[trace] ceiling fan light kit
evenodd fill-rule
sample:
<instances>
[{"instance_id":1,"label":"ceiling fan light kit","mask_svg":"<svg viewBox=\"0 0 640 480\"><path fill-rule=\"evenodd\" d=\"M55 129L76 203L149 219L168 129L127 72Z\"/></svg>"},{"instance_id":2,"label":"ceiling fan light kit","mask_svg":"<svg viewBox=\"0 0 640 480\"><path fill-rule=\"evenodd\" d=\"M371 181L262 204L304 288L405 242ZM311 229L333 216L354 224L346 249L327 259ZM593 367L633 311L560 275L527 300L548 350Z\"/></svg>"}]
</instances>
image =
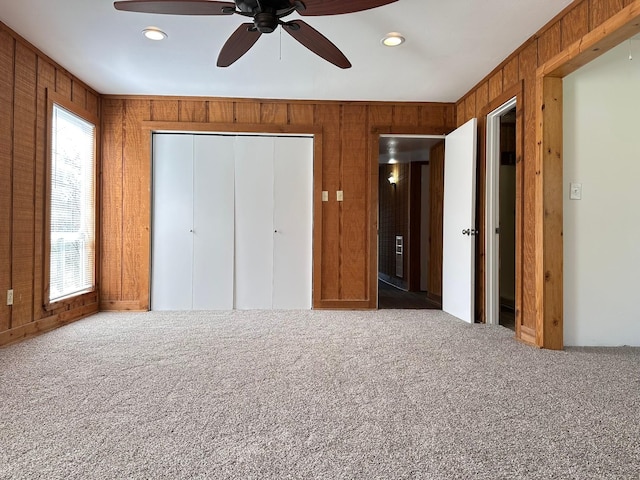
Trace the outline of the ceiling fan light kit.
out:
<instances>
[{"instance_id":1,"label":"ceiling fan light kit","mask_svg":"<svg viewBox=\"0 0 640 480\"><path fill-rule=\"evenodd\" d=\"M145 37L150 40L156 41L160 41L165 39L169 36L165 32L156 27L146 27L142 32Z\"/></svg>"},{"instance_id":2,"label":"ceiling fan light kit","mask_svg":"<svg viewBox=\"0 0 640 480\"><path fill-rule=\"evenodd\" d=\"M262 34L272 33L279 26L306 48L327 61L343 69L350 68L351 64L342 52L326 37L302 20L283 21L283 17L296 13L301 16L319 16L336 15L359 12L393 3L399 0L237 0L233 3L207 0L124 0L113 3L116 10L145 13L177 15L239 15L252 18L253 22L241 24L222 47L217 62L218 67L228 67L240 58L255 44Z\"/></svg>"}]
</instances>

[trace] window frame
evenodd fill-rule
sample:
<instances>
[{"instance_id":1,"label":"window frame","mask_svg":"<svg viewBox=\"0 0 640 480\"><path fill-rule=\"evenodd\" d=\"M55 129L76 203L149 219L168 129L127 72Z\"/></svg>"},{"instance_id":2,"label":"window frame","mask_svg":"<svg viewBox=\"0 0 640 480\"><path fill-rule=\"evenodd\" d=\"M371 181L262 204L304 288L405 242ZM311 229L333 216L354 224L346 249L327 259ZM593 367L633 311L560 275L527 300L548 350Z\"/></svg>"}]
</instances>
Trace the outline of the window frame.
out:
<instances>
[{"instance_id":1,"label":"window frame","mask_svg":"<svg viewBox=\"0 0 640 480\"><path fill-rule=\"evenodd\" d=\"M47 89L46 149L45 189L45 213L43 267L43 309L49 311L65 308L74 304L82 304L98 302L99 264L99 248L100 242L99 231L100 219L98 215L100 200L99 196L100 188L100 161L99 157L100 127L99 117L59 94ZM94 261L93 270L94 280L91 288L51 301L50 296L51 251L52 183L53 154L52 150L53 140L53 116L55 107L61 108L94 126L94 143L93 147L94 169L93 175L94 201Z\"/></svg>"}]
</instances>

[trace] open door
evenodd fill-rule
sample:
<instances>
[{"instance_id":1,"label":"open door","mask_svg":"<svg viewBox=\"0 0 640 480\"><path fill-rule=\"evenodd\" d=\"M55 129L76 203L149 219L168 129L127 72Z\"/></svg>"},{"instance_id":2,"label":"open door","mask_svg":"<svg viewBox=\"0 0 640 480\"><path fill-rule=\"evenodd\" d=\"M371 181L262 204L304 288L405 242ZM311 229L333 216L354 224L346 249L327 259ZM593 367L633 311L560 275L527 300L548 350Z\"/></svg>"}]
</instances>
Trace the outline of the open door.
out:
<instances>
[{"instance_id":1,"label":"open door","mask_svg":"<svg viewBox=\"0 0 640 480\"><path fill-rule=\"evenodd\" d=\"M477 233L475 222L477 127L477 119L473 118L445 138L444 210L443 211L443 271L442 306L444 311L469 323L474 323L475 271L475 240Z\"/></svg>"}]
</instances>

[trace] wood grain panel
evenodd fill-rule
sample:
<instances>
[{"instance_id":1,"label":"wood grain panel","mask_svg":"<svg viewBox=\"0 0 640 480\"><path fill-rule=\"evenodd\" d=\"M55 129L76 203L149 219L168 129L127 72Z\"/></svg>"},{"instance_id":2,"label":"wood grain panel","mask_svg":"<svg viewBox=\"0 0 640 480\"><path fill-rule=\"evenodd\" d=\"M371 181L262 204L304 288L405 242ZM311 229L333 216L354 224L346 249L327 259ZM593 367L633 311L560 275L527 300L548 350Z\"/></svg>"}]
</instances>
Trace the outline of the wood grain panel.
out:
<instances>
[{"instance_id":1,"label":"wood grain panel","mask_svg":"<svg viewBox=\"0 0 640 480\"><path fill-rule=\"evenodd\" d=\"M489 103L489 85L488 81L484 81L478 88L476 92L476 98L477 110L482 111Z\"/></svg>"},{"instance_id":2,"label":"wood grain panel","mask_svg":"<svg viewBox=\"0 0 640 480\"><path fill-rule=\"evenodd\" d=\"M12 310L11 328L15 328L33 322L34 230L35 214L34 210L36 123L36 55L21 43L17 43L15 53L14 115L13 164L12 269L12 287L14 291L14 304Z\"/></svg>"},{"instance_id":3,"label":"wood grain panel","mask_svg":"<svg viewBox=\"0 0 640 480\"><path fill-rule=\"evenodd\" d=\"M519 61L518 56L515 56L505 64L503 72L503 91L505 91L517 84L519 81Z\"/></svg>"},{"instance_id":4,"label":"wood grain panel","mask_svg":"<svg viewBox=\"0 0 640 480\"><path fill-rule=\"evenodd\" d=\"M459 101L456 105L456 121L457 127L461 126L462 125L468 121L466 113L466 105L465 100L467 100L463 98L463 99Z\"/></svg>"},{"instance_id":5,"label":"wood grain panel","mask_svg":"<svg viewBox=\"0 0 640 480\"><path fill-rule=\"evenodd\" d=\"M441 298L442 294L442 260L443 238L443 221L444 181L444 140L431 148L430 156L430 246L429 254L430 258L429 263L430 267L428 277L428 291L431 297Z\"/></svg>"},{"instance_id":6,"label":"wood grain panel","mask_svg":"<svg viewBox=\"0 0 640 480\"><path fill-rule=\"evenodd\" d=\"M437 105L433 104L420 107L419 125L425 127L441 128L445 125L449 131L455 129L455 125L454 110L446 105Z\"/></svg>"},{"instance_id":7,"label":"wood grain panel","mask_svg":"<svg viewBox=\"0 0 640 480\"><path fill-rule=\"evenodd\" d=\"M0 165L0 293L5 292L11 288L11 272L12 268L11 247L12 180L12 144L13 116L14 66L14 38L4 31L0 29L0 113ZM9 329L11 307L6 306L6 302L0 302L0 332Z\"/></svg>"},{"instance_id":8,"label":"wood grain panel","mask_svg":"<svg viewBox=\"0 0 640 480\"><path fill-rule=\"evenodd\" d=\"M72 102L78 105L81 109L87 110L86 105L87 107L87 89L80 82L72 80L71 89L72 95L71 93L71 98Z\"/></svg>"},{"instance_id":9,"label":"wood grain panel","mask_svg":"<svg viewBox=\"0 0 640 480\"><path fill-rule=\"evenodd\" d=\"M234 115L234 103L231 101L224 101L217 99L213 100L213 99L209 101L208 109L209 107L208 119L209 117L209 122L216 123L234 123L235 120Z\"/></svg>"},{"instance_id":10,"label":"wood grain panel","mask_svg":"<svg viewBox=\"0 0 640 480\"><path fill-rule=\"evenodd\" d=\"M251 102L238 101L235 105L235 122L240 123L247 123L256 124L260 123L261 113L261 104L258 102Z\"/></svg>"},{"instance_id":11,"label":"wood grain panel","mask_svg":"<svg viewBox=\"0 0 640 480\"><path fill-rule=\"evenodd\" d=\"M368 123L372 126L392 126L393 120L393 108L390 106L377 105L373 105L368 107Z\"/></svg>"},{"instance_id":12,"label":"wood grain panel","mask_svg":"<svg viewBox=\"0 0 640 480\"><path fill-rule=\"evenodd\" d=\"M323 104L316 107L316 124L323 125L323 156L322 165L323 185L322 190L329 192L329 202L323 202L322 221L322 231L323 235L321 249L322 262L321 283L321 300L336 300L341 298L342 291L341 244L342 233L340 229L340 205L336 200L336 191L341 189L341 140L340 136L341 122L341 109L339 105Z\"/></svg>"},{"instance_id":13,"label":"wood grain panel","mask_svg":"<svg viewBox=\"0 0 640 480\"><path fill-rule=\"evenodd\" d=\"M393 126L412 125L417 125L419 122L420 114L420 110L418 106L410 105L408 106L394 106L393 109L394 113L393 116Z\"/></svg>"},{"instance_id":14,"label":"wood grain panel","mask_svg":"<svg viewBox=\"0 0 640 480\"><path fill-rule=\"evenodd\" d=\"M102 106L103 123L102 132L102 166L101 199L102 205L100 219L102 233L100 247L100 294L102 302L122 300L122 292L123 218L123 145L124 101L117 99L104 99Z\"/></svg>"},{"instance_id":15,"label":"wood grain panel","mask_svg":"<svg viewBox=\"0 0 640 480\"><path fill-rule=\"evenodd\" d=\"M466 97L468 98L465 99L466 116L469 119L476 117L476 97L475 92Z\"/></svg>"},{"instance_id":16,"label":"wood grain panel","mask_svg":"<svg viewBox=\"0 0 640 480\"><path fill-rule=\"evenodd\" d=\"M563 262L562 258L563 246L562 236L563 230L563 160L562 155L563 133L562 115L563 83L561 78L539 77L537 87L537 121L536 136L539 145L536 157L536 176L535 191L536 199L535 220L536 252L536 339L538 346L551 349L562 349L563 345Z\"/></svg>"},{"instance_id":17,"label":"wood grain panel","mask_svg":"<svg viewBox=\"0 0 640 480\"><path fill-rule=\"evenodd\" d=\"M55 91L55 67L47 61L39 57L38 62L37 95L37 119L36 132L35 183L34 198L35 208L34 231L33 315L33 319L37 320L43 317L45 313L43 306L49 299L44 297L45 282L44 275L44 262L48 257L44 251L46 243L45 238L46 213L46 201L45 196L48 191L46 183L47 179L46 170L50 153L47 149L47 127L50 123L48 117L47 90Z\"/></svg>"},{"instance_id":18,"label":"wood grain panel","mask_svg":"<svg viewBox=\"0 0 640 480\"><path fill-rule=\"evenodd\" d=\"M503 93L503 72L504 71L500 70L493 74L489 79L489 102L494 100Z\"/></svg>"},{"instance_id":19,"label":"wood grain panel","mask_svg":"<svg viewBox=\"0 0 640 480\"><path fill-rule=\"evenodd\" d=\"M288 120L287 116L288 112L287 105L286 103L262 103L261 106L260 123L267 124L288 124Z\"/></svg>"},{"instance_id":20,"label":"wood grain panel","mask_svg":"<svg viewBox=\"0 0 640 480\"><path fill-rule=\"evenodd\" d=\"M56 92L68 100L71 100L72 96L72 81L70 77L61 69L56 69Z\"/></svg>"},{"instance_id":21,"label":"wood grain panel","mask_svg":"<svg viewBox=\"0 0 640 480\"><path fill-rule=\"evenodd\" d=\"M122 264L122 300L139 300L142 309L148 307L149 289L150 219L150 179L151 165L150 138L145 138L141 130L141 122L150 118L150 100L132 100L125 103L124 116L123 177L123 241ZM139 274L145 271L145 275Z\"/></svg>"},{"instance_id":22,"label":"wood grain panel","mask_svg":"<svg viewBox=\"0 0 640 480\"><path fill-rule=\"evenodd\" d=\"M315 106L311 104L289 104L287 110L288 108L288 121L290 125L313 125L314 119L314 112Z\"/></svg>"},{"instance_id":23,"label":"wood grain panel","mask_svg":"<svg viewBox=\"0 0 640 480\"><path fill-rule=\"evenodd\" d=\"M150 104L151 112L151 120L156 121L178 121L180 114L180 102L175 99L153 99Z\"/></svg>"},{"instance_id":24,"label":"wood grain panel","mask_svg":"<svg viewBox=\"0 0 640 480\"><path fill-rule=\"evenodd\" d=\"M179 100L179 121L184 122L188 122L203 123L208 121L208 102L201 100Z\"/></svg>"},{"instance_id":25,"label":"wood grain panel","mask_svg":"<svg viewBox=\"0 0 640 480\"><path fill-rule=\"evenodd\" d=\"M369 272L368 265L369 253L368 238L369 226L368 222L370 205L369 203L370 179L369 159L366 140L368 135L368 127L367 120L368 114L366 106L350 105L343 107L342 144L349 147L342 150L342 186L345 196L342 205L341 227L342 239L341 252L342 262L342 299L349 300L365 300L369 298L368 284Z\"/></svg>"},{"instance_id":26,"label":"wood grain panel","mask_svg":"<svg viewBox=\"0 0 640 480\"><path fill-rule=\"evenodd\" d=\"M578 40L589 31L590 18L589 17L589 0L583 0L565 15L561 20L562 50L567 49L570 45Z\"/></svg>"},{"instance_id":27,"label":"wood grain panel","mask_svg":"<svg viewBox=\"0 0 640 480\"><path fill-rule=\"evenodd\" d=\"M625 2L622 0L590 0L590 6L589 11L590 15L589 24L589 30L593 30L625 7Z\"/></svg>"},{"instance_id":28,"label":"wood grain panel","mask_svg":"<svg viewBox=\"0 0 640 480\"><path fill-rule=\"evenodd\" d=\"M561 22L558 21L542 33L538 40L538 65L541 65L561 52Z\"/></svg>"},{"instance_id":29,"label":"wood grain panel","mask_svg":"<svg viewBox=\"0 0 640 480\"><path fill-rule=\"evenodd\" d=\"M96 117L100 118L100 100L99 96L95 93L87 89L86 104L86 110L92 114Z\"/></svg>"}]
</instances>

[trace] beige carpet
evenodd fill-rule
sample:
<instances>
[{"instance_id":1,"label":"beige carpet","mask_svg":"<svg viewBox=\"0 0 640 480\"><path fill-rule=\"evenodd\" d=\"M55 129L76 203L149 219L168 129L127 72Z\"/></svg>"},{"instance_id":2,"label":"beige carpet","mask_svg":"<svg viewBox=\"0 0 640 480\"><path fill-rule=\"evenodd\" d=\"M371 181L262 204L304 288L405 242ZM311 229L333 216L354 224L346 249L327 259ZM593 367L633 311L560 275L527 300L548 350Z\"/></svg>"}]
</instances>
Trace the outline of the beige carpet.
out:
<instances>
[{"instance_id":1,"label":"beige carpet","mask_svg":"<svg viewBox=\"0 0 640 480\"><path fill-rule=\"evenodd\" d=\"M438 311L395 310L374 312L267 312L100 314L52 332L0 350L0 479L389 479L640 479L640 349L570 349L562 352L540 351L514 341L512 332L502 327L466 325Z\"/></svg>"}]
</instances>

